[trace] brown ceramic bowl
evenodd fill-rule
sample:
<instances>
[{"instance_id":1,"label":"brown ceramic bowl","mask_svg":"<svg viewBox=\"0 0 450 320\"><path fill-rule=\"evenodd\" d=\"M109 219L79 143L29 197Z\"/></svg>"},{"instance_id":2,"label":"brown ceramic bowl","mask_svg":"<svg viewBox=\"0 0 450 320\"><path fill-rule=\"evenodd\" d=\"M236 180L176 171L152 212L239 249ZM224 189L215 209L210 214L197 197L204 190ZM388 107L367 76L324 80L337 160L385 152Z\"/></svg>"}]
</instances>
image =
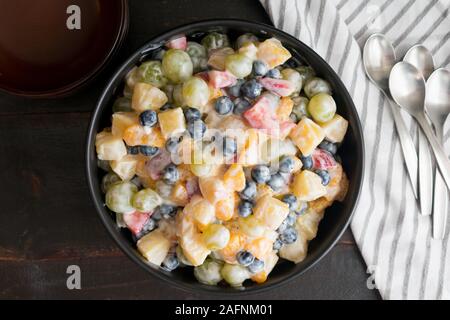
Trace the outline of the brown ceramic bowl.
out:
<instances>
[{"instance_id":1,"label":"brown ceramic bowl","mask_svg":"<svg viewBox=\"0 0 450 320\"><path fill-rule=\"evenodd\" d=\"M0 90L17 95L31 97L50 97L63 96L71 93L85 84L99 73L115 54L125 38L128 27L128 0L42 0L38 1L20 0L0 0Z\"/></svg>"}]
</instances>

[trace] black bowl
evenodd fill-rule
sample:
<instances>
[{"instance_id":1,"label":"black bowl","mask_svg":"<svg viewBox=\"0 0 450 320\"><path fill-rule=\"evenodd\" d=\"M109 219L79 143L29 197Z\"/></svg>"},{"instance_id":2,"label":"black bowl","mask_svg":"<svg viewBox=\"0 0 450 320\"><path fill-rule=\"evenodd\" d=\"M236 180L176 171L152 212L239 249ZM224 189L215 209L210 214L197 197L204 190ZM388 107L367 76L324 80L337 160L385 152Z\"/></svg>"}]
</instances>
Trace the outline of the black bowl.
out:
<instances>
[{"instance_id":1,"label":"black bowl","mask_svg":"<svg viewBox=\"0 0 450 320\"><path fill-rule=\"evenodd\" d=\"M195 23L180 27L159 36L150 41L120 66L105 88L95 108L89 128L86 151L86 160L88 183L94 203L102 221L110 234L125 253L134 261L151 274L179 288L191 291L225 294L253 293L271 289L296 278L310 268L328 253L338 241L348 226L358 199L363 179L364 159L364 147L362 131L358 115L351 97L339 77L327 63L309 47L290 35L268 25L239 20L211 20ZM180 34L185 34L194 38L200 37L205 33L212 31L225 31L232 37L244 33L251 32L262 38L271 37L277 37L289 49L295 58L313 67L318 75L331 83L338 108L338 112L349 121L349 129L344 142L340 150L343 166L350 180L349 192L343 203L336 203L328 209L324 219L321 223L317 237L309 244L309 254L304 261L296 265L292 263L283 261L277 265L266 283L260 285L249 282L245 284L245 290L237 290L232 288L208 286L198 283L194 277L192 268L181 268L171 273L161 270L149 265L137 251L128 231L117 227L111 213L104 205L104 197L100 188L102 173L98 170L95 149L95 135L103 128L110 125L111 107L115 97L120 93L123 87L123 79L130 69L144 60L149 58L167 39Z\"/></svg>"}]
</instances>

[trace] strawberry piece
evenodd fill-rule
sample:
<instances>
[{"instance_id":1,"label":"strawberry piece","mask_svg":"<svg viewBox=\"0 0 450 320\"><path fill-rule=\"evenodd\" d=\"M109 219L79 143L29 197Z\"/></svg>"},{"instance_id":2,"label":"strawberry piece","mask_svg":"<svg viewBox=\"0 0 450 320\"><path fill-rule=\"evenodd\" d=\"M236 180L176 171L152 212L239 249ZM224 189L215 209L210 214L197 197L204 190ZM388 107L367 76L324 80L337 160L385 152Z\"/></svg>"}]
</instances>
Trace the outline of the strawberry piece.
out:
<instances>
[{"instance_id":1,"label":"strawberry piece","mask_svg":"<svg viewBox=\"0 0 450 320\"><path fill-rule=\"evenodd\" d=\"M264 129L270 131L274 131L279 130L279 123L270 97L263 95L256 102L251 109L247 110L243 115L244 117L253 128L260 129Z\"/></svg>"},{"instance_id":2,"label":"strawberry piece","mask_svg":"<svg viewBox=\"0 0 450 320\"><path fill-rule=\"evenodd\" d=\"M263 85L263 87L266 89L280 96L285 97L289 96L295 91L295 87L290 81L281 79L265 78L263 78L258 81Z\"/></svg>"},{"instance_id":3,"label":"strawberry piece","mask_svg":"<svg viewBox=\"0 0 450 320\"><path fill-rule=\"evenodd\" d=\"M169 40L166 44L167 47L171 49L175 49L186 50L187 46L187 38L184 36L182 36L177 38Z\"/></svg>"},{"instance_id":4,"label":"strawberry piece","mask_svg":"<svg viewBox=\"0 0 450 320\"><path fill-rule=\"evenodd\" d=\"M315 169L326 170L332 168L336 166L336 162L332 155L328 152L321 149L317 149L312 153L313 167Z\"/></svg>"},{"instance_id":5,"label":"strawberry piece","mask_svg":"<svg viewBox=\"0 0 450 320\"><path fill-rule=\"evenodd\" d=\"M236 84L237 80L235 76L230 73L226 71L218 71L214 70L209 72L208 71L209 80L210 84L215 88L218 89L227 87Z\"/></svg>"},{"instance_id":6,"label":"strawberry piece","mask_svg":"<svg viewBox=\"0 0 450 320\"><path fill-rule=\"evenodd\" d=\"M133 213L129 214L125 214L123 215L123 219L129 230L135 235L139 234L143 228L150 217L152 213L143 213L136 211Z\"/></svg>"}]
</instances>

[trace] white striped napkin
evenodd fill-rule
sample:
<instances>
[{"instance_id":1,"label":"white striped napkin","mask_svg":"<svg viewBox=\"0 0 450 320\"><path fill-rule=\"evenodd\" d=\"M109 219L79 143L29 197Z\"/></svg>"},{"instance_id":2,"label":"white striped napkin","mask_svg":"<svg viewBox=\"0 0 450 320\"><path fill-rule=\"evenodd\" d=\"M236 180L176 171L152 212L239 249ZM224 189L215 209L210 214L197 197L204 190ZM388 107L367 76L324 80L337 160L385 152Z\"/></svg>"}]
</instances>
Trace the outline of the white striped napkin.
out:
<instances>
[{"instance_id":1,"label":"white striped napkin","mask_svg":"<svg viewBox=\"0 0 450 320\"><path fill-rule=\"evenodd\" d=\"M374 32L385 33L394 44L400 58L413 44L422 43L432 51L437 66L450 66L450 0L431 0L427 1L401 0L261 0L275 26L295 36L318 52L339 74L354 99L364 130L366 146L366 172L360 201L351 225L357 243L368 266L368 272L374 272L375 283L384 299L450 299L450 223L447 223L447 233L444 241L434 241L431 236L431 218L420 216L404 166L401 152L392 117L384 98L376 88L366 79L362 64L361 50L367 37ZM408 115L403 115L413 134L417 128Z\"/></svg>"}]
</instances>

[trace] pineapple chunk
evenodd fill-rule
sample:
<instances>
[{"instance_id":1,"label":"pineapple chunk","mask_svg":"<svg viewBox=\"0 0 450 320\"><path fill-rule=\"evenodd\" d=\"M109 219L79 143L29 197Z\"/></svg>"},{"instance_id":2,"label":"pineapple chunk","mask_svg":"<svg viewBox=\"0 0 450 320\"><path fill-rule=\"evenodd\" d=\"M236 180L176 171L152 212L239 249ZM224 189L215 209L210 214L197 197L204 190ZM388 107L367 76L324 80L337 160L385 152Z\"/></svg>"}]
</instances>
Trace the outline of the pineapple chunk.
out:
<instances>
[{"instance_id":1,"label":"pineapple chunk","mask_svg":"<svg viewBox=\"0 0 450 320\"><path fill-rule=\"evenodd\" d=\"M180 206L184 206L188 203L189 199L185 183L178 181L175 185L172 190L171 195L171 199L175 204Z\"/></svg>"},{"instance_id":2,"label":"pineapple chunk","mask_svg":"<svg viewBox=\"0 0 450 320\"><path fill-rule=\"evenodd\" d=\"M292 186L292 190L295 196L297 196L298 200L306 202L312 201L322 197L326 195L327 191L326 187L322 185L322 178L316 174L308 170L304 170L296 175L293 182Z\"/></svg>"},{"instance_id":3,"label":"pineapple chunk","mask_svg":"<svg viewBox=\"0 0 450 320\"><path fill-rule=\"evenodd\" d=\"M224 182L226 186L231 188L234 191L241 192L245 187L246 178L245 180L245 174L241 165L236 164L232 164L225 173L224 176Z\"/></svg>"},{"instance_id":4,"label":"pineapple chunk","mask_svg":"<svg viewBox=\"0 0 450 320\"><path fill-rule=\"evenodd\" d=\"M297 228L302 231L300 232L308 242L314 239L317 235L317 233L319 226L320 221L322 220L324 215L324 211L318 212L317 212L313 210L309 210L306 214L302 216L297 219L297 224L296 228Z\"/></svg>"},{"instance_id":5,"label":"pineapple chunk","mask_svg":"<svg viewBox=\"0 0 450 320\"><path fill-rule=\"evenodd\" d=\"M279 200L268 195L267 195L262 198L258 200L255 207L253 211L255 217L271 230L275 230L279 228L283 221L285 220L289 213L289 206L285 203Z\"/></svg>"},{"instance_id":6,"label":"pineapple chunk","mask_svg":"<svg viewBox=\"0 0 450 320\"><path fill-rule=\"evenodd\" d=\"M234 215L236 206L234 197L228 197L228 198L221 200L218 201L215 206L216 210L215 209L215 214L216 218L222 221L228 221L232 219Z\"/></svg>"},{"instance_id":7,"label":"pineapple chunk","mask_svg":"<svg viewBox=\"0 0 450 320\"><path fill-rule=\"evenodd\" d=\"M161 113L160 112L158 116L162 134L167 139L174 134L182 132L186 130L186 126L185 119L182 108L177 108L175 109L169 110Z\"/></svg>"},{"instance_id":8,"label":"pineapple chunk","mask_svg":"<svg viewBox=\"0 0 450 320\"><path fill-rule=\"evenodd\" d=\"M199 184L200 190L204 198L212 204L216 204L220 200L225 199L230 196L230 193L223 181L215 177L209 177L205 178L201 177L199 180Z\"/></svg>"},{"instance_id":9,"label":"pineapple chunk","mask_svg":"<svg viewBox=\"0 0 450 320\"><path fill-rule=\"evenodd\" d=\"M339 115L335 115L335 117L330 121L321 125L327 139L331 142L336 143L340 143L343 141L347 131L348 127L348 121Z\"/></svg>"},{"instance_id":10,"label":"pineapple chunk","mask_svg":"<svg viewBox=\"0 0 450 320\"><path fill-rule=\"evenodd\" d=\"M185 207L183 211L177 214L176 219L176 233L178 237L179 243L187 260L194 266L200 266L211 252L206 246L202 239L202 235L199 231L194 221L192 205L203 200L199 197L196 197Z\"/></svg>"},{"instance_id":11,"label":"pineapple chunk","mask_svg":"<svg viewBox=\"0 0 450 320\"><path fill-rule=\"evenodd\" d=\"M162 231L157 229L141 238L137 243L137 247L139 252L150 262L158 266L163 262L169 251L171 243L164 235Z\"/></svg>"},{"instance_id":12,"label":"pineapple chunk","mask_svg":"<svg viewBox=\"0 0 450 320\"><path fill-rule=\"evenodd\" d=\"M215 207L208 202L207 200L203 199L199 200L201 201L195 202L194 202L193 206L189 209L187 210L192 210L192 214L197 227L202 231L210 224L214 223L216 219L215 212Z\"/></svg>"},{"instance_id":13,"label":"pineapple chunk","mask_svg":"<svg viewBox=\"0 0 450 320\"><path fill-rule=\"evenodd\" d=\"M139 124L138 116L136 113L132 112L117 112L112 115L112 134L115 136L119 137L123 137L124 132L127 128L137 124Z\"/></svg>"},{"instance_id":14,"label":"pineapple chunk","mask_svg":"<svg viewBox=\"0 0 450 320\"><path fill-rule=\"evenodd\" d=\"M96 150L98 159L103 160L119 160L127 155L127 150L122 138L113 136L110 132L103 131L96 135Z\"/></svg>"},{"instance_id":15,"label":"pineapple chunk","mask_svg":"<svg viewBox=\"0 0 450 320\"><path fill-rule=\"evenodd\" d=\"M301 229L297 223L296 228L298 235L297 239L294 243L285 245L281 248L279 252L279 256L284 259L291 261L297 264L301 262L306 258L308 247L308 242L303 234Z\"/></svg>"},{"instance_id":16,"label":"pineapple chunk","mask_svg":"<svg viewBox=\"0 0 450 320\"><path fill-rule=\"evenodd\" d=\"M245 250L250 252L255 257L260 260L264 261L267 256L273 251L273 241L270 240L264 237L259 238L255 239L245 245Z\"/></svg>"},{"instance_id":17,"label":"pineapple chunk","mask_svg":"<svg viewBox=\"0 0 450 320\"><path fill-rule=\"evenodd\" d=\"M273 251L263 260L264 262L264 270L252 276L251 279L252 280L257 283L261 284L263 283L267 280L268 276L272 270L273 270L279 259L279 258L275 251Z\"/></svg>"},{"instance_id":18,"label":"pineapple chunk","mask_svg":"<svg viewBox=\"0 0 450 320\"><path fill-rule=\"evenodd\" d=\"M276 113L278 118L281 122L285 122L290 120L290 116L292 112L294 105L294 104L293 100L289 97L282 97L279 104L278 104Z\"/></svg>"},{"instance_id":19,"label":"pineapple chunk","mask_svg":"<svg viewBox=\"0 0 450 320\"><path fill-rule=\"evenodd\" d=\"M124 181L128 181L132 179L136 174L137 165L139 160L136 156L132 155L127 155L125 156L119 160L115 160L111 161L110 165L112 170Z\"/></svg>"},{"instance_id":20,"label":"pineapple chunk","mask_svg":"<svg viewBox=\"0 0 450 320\"><path fill-rule=\"evenodd\" d=\"M260 146L260 150L261 160L265 163L271 163L278 159L282 156L294 156L298 153L298 149L290 139L283 140L272 138L263 143Z\"/></svg>"},{"instance_id":21,"label":"pineapple chunk","mask_svg":"<svg viewBox=\"0 0 450 320\"><path fill-rule=\"evenodd\" d=\"M293 130L291 131L289 136L296 145L300 150L304 156L310 156L320 143L324 140L325 136L324 130L321 127L311 120L307 118L303 118Z\"/></svg>"},{"instance_id":22,"label":"pineapple chunk","mask_svg":"<svg viewBox=\"0 0 450 320\"><path fill-rule=\"evenodd\" d=\"M291 53L287 49L283 47L282 43L276 38L271 38L261 43L258 48L257 58L262 61L266 62L270 69L272 69L284 63L291 58Z\"/></svg>"},{"instance_id":23,"label":"pineapple chunk","mask_svg":"<svg viewBox=\"0 0 450 320\"><path fill-rule=\"evenodd\" d=\"M145 128L138 124L129 127L124 131L123 136L123 140L130 146L146 145L153 146L160 148L164 146L165 140L159 128L156 127L152 128Z\"/></svg>"},{"instance_id":24,"label":"pineapple chunk","mask_svg":"<svg viewBox=\"0 0 450 320\"><path fill-rule=\"evenodd\" d=\"M132 99L132 108L139 113L148 110L157 110L161 108L165 104L169 101L165 93L156 87L146 83L137 83L134 87Z\"/></svg>"}]
</instances>

